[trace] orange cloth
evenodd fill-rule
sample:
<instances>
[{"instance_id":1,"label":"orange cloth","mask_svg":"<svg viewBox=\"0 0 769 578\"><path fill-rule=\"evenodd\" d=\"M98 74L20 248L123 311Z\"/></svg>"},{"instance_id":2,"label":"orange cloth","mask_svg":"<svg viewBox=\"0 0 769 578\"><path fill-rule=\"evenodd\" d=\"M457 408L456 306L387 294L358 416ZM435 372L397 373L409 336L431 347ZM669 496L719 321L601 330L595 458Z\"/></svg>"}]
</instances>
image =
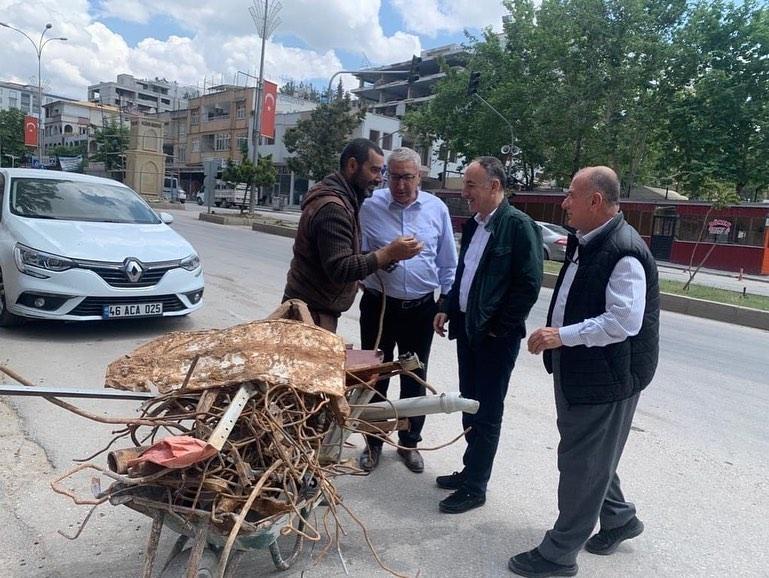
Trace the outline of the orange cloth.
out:
<instances>
[{"instance_id":1,"label":"orange cloth","mask_svg":"<svg viewBox=\"0 0 769 578\"><path fill-rule=\"evenodd\" d=\"M204 441L188 436L170 436L157 442L137 458L129 462L129 467L145 462L150 462L168 468L183 468L211 457L217 454L218 450Z\"/></svg>"}]
</instances>

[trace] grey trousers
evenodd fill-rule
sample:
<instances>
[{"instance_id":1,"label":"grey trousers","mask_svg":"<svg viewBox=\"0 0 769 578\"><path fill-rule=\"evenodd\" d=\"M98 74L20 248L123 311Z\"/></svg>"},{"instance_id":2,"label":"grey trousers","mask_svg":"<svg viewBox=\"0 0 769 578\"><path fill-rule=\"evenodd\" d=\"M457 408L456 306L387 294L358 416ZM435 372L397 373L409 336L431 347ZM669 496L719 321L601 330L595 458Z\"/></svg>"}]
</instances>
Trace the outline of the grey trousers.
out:
<instances>
[{"instance_id":1,"label":"grey trousers","mask_svg":"<svg viewBox=\"0 0 769 578\"><path fill-rule=\"evenodd\" d=\"M558 467L560 474L558 492L559 515L553 528L547 532L538 550L545 559L560 564L575 564L578 553L591 534L598 519L603 529L611 529L627 524L636 514L635 506L624 498L616 470L629 433L640 394L621 401L596 405L569 405L563 395L559 381L559 355L553 355L555 396L560 442L558 448Z\"/></svg>"}]
</instances>

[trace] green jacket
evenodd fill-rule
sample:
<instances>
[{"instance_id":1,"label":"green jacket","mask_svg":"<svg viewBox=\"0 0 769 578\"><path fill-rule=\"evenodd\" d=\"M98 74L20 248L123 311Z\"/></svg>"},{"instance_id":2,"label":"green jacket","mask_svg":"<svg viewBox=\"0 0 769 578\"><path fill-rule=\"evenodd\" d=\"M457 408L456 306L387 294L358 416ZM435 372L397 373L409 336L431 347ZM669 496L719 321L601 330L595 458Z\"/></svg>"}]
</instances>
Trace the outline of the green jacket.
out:
<instances>
[{"instance_id":1,"label":"green jacket","mask_svg":"<svg viewBox=\"0 0 769 578\"><path fill-rule=\"evenodd\" d=\"M490 333L499 336L513 334L523 338L526 334L525 321L538 296L541 285L543 272L543 246L540 228L529 216L510 205L504 198L486 227L491 233L469 291L465 323L465 327L471 346L476 346ZM463 227L458 268L453 286L443 306L449 317L449 339L456 338L456 323L460 316L459 299L461 281L465 268L464 259L471 240L478 226L474 218L469 218Z\"/></svg>"}]
</instances>

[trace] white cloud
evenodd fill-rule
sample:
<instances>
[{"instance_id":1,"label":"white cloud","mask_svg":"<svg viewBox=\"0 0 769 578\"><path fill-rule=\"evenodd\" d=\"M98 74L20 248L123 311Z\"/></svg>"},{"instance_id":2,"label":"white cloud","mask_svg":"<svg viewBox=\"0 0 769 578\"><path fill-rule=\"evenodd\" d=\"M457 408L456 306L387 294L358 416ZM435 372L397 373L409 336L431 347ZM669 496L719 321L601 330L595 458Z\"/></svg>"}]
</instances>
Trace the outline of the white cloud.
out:
<instances>
[{"instance_id":1,"label":"white cloud","mask_svg":"<svg viewBox=\"0 0 769 578\"><path fill-rule=\"evenodd\" d=\"M0 0L0 18L26 31L35 39L48 21L55 25L48 35L67 36L67 42L51 42L45 49L42 60L44 81L52 93L84 99L88 84L115 79L118 73L128 73L140 77L162 77L191 85L201 85L204 78L233 83L238 70L257 74L261 39L248 11L249 3L242 0L221 0L192 7L191 0L11 0ZM386 34L380 23L381 0L282 0L281 21L276 33L267 44L265 59L266 77L282 82L289 79L322 81L345 67L339 54L345 54L349 68L351 55L360 55L354 66L365 58L374 65L407 60L422 49L418 34L433 34L474 25L474 11L484 15L486 25L501 11L499 0L479 0L473 4L467 0L446 1L434 0L391 0L390 4L409 16L404 18L407 30ZM3 79L36 83L37 59L29 42L18 34L0 27L0 44L3 48ZM101 19L109 17L130 23L133 31L143 24L147 30L146 38L132 46L118 31L120 26L107 27ZM158 22L176 23L175 30L159 29ZM342 78L346 88L356 84L347 76ZM300 47L285 46L289 39Z\"/></svg>"},{"instance_id":2,"label":"white cloud","mask_svg":"<svg viewBox=\"0 0 769 578\"><path fill-rule=\"evenodd\" d=\"M399 12L408 31L427 36L434 37L440 33L456 33L468 29L481 29L490 26L496 30L500 30L502 26L501 18L507 11L500 0L389 0L394 8Z\"/></svg>"}]
</instances>

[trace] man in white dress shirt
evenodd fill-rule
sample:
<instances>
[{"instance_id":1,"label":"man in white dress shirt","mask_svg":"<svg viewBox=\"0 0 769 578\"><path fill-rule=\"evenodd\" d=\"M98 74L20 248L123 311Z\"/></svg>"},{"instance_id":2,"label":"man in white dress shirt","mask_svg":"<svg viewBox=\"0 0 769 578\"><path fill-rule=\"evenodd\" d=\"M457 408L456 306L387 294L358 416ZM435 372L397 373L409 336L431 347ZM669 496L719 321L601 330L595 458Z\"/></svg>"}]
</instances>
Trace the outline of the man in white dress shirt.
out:
<instances>
[{"instance_id":1,"label":"man in white dress shirt","mask_svg":"<svg viewBox=\"0 0 769 578\"><path fill-rule=\"evenodd\" d=\"M545 368L553 374L558 427L561 439L558 450L559 485L558 490L559 516L538 547L510 558L508 566L516 574L533 577L572 576L578 572L576 557L583 545L589 553L610 555L622 541L638 536L644 529L633 504L624 499L616 469L629 433L640 392L649 384L656 370L659 345L659 291L656 264L645 243L619 211L619 181L615 172L606 166L584 168L575 175L562 206L569 224L578 234L569 237L566 259L553 293L546 327L535 330L527 341L530 353L544 353ZM601 531L589 537L599 519Z\"/></svg>"},{"instance_id":2,"label":"man in white dress shirt","mask_svg":"<svg viewBox=\"0 0 769 578\"><path fill-rule=\"evenodd\" d=\"M363 295L360 301L361 346L365 349L373 348L379 334L382 309L382 289L385 296L385 309L378 346L384 353L384 361L393 361L396 346L399 354L415 353L425 366L413 373L425 380L433 335L432 321L437 311L435 291L443 298L451 288L457 264L457 253L449 211L445 203L430 193L420 190L420 155L409 147L393 150L388 159L388 188L376 190L363 204L360 213L363 251L375 251L397 238L416 239L423 249L412 260L399 263L397 267L368 276L363 282ZM425 421L425 416L409 417L409 429L398 433L399 444L398 454L411 472L420 473L424 470L423 458L417 448ZM367 446L359 460L362 470L372 471L379 463L383 442L382 436L367 436ZM410 376L400 375L400 399L425 395L425 387ZM387 398L389 380L379 380L376 385L377 393L371 402L377 402Z\"/></svg>"}]
</instances>

